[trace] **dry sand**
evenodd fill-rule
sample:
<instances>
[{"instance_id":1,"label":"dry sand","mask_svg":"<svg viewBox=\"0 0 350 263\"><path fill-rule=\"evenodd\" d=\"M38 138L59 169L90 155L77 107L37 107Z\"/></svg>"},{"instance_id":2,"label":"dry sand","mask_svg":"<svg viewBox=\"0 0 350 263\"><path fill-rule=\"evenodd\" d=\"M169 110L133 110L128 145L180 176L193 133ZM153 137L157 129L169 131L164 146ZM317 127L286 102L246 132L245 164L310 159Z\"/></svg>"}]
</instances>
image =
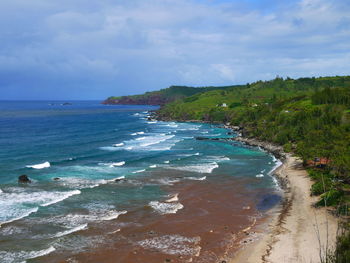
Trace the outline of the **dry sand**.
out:
<instances>
[{"instance_id":1,"label":"dry sand","mask_svg":"<svg viewBox=\"0 0 350 263\"><path fill-rule=\"evenodd\" d=\"M261 231L261 236L259 240L254 243L248 245L239 252L229 263L257 263L261 262L282 263L297 262L303 263L320 262L320 246L323 251L327 247L332 247L335 243L338 221L324 208L317 208L311 207L319 198L310 196L310 188L312 183L300 160L293 156L286 154L284 164L275 173L285 185L285 201L278 213L275 213L270 222L265 225L265 229Z\"/></svg>"}]
</instances>

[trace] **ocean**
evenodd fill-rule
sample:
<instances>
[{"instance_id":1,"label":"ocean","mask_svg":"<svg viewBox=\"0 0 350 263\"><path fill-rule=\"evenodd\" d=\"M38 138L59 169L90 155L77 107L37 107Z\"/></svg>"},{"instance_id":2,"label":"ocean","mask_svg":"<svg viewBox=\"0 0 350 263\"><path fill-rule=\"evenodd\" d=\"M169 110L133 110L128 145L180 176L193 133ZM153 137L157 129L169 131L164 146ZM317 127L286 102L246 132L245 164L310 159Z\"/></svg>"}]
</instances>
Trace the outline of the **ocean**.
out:
<instances>
[{"instance_id":1,"label":"ocean","mask_svg":"<svg viewBox=\"0 0 350 263\"><path fill-rule=\"evenodd\" d=\"M1 101L0 109L0 262L192 262L213 262L226 256L240 246L239 234L245 229L264 219L272 207L279 203L281 193L270 172L281 163L268 153L257 148L247 147L232 140L196 140L195 137L220 138L231 138L227 129L211 124L150 121L148 117L151 111L158 108L152 106L102 105L97 101L72 101L68 103L55 101L33 101L9 102ZM18 184L19 175L27 175L32 182L28 184Z\"/></svg>"}]
</instances>

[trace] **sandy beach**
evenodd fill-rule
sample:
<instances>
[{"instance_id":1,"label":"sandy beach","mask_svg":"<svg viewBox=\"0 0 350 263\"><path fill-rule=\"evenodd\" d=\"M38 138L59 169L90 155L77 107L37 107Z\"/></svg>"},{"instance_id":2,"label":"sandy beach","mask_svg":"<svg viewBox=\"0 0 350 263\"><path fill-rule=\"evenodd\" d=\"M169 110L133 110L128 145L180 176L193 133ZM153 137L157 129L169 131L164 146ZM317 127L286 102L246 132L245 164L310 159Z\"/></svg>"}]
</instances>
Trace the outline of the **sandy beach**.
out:
<instances>
[{"instance_id":1,"label":"sandy beach","mask_svg":"<svg viewBox=\"0 0 350 263\"><path fill-rule=\"evenodd\" d=\"M245 262L252 263L265 262L278 263L299 262L301 263L320 262L320 251L324 252L327 247L331 249L335 242L338 222L336 218L329 213L325 208L316 208L312 206L319 198L310 196L310 189L312 182L302 164L301 160L294 156L282 153L284 161L282 165L274 172L280 181L285 192L285 200L279 209L273 213L271 219L257 230L259 238L256 242L246 245L229 263L241 263ZM241 138L240 140L251 145L257 145L271 151L279 151L278 146L274 146L267 143L255 141L251 141Z\"/></svg>"}]
</instances>

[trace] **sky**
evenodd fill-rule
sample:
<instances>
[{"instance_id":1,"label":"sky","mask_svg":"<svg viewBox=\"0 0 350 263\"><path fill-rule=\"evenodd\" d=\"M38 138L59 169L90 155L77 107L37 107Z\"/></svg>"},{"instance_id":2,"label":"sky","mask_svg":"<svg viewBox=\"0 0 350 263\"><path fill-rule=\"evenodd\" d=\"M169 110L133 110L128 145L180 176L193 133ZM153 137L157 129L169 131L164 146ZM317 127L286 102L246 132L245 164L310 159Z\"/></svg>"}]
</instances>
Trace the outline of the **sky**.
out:
<instances>
[{"instance_id":1,"label":"sky","mask_svg":"<svg viewBox=\"0 0 350 263\"><path fill-rule=\"evenodd\" d=\"M127 95L162 89L172 85L204 86L242 84L259 80L269 80L277 76L297 78L317 76L350 75L350 0L163 0L1 0L0 5L0 99L21 100L103 99L112 95Z\"/></svg>"}]
</instances>

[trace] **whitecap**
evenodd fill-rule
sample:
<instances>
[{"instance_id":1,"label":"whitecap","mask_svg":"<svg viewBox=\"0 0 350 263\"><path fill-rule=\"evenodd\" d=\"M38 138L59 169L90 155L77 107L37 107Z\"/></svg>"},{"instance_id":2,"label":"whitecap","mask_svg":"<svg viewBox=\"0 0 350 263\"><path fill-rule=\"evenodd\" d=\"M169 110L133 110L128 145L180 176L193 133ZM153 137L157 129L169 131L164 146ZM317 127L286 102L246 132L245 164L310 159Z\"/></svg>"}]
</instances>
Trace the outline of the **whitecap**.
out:
<instances>
[{"instance_id":1,"label":"whitecap","mask_svg":"<svg viewBox=\"0 0 350 263\"><path fill-rule=\"evenodd\" d=\"M113 144L113 147L119 147L124 146L124 143L119 143L117 144Z\"/></svg>"},{"instance_id":2,"label":"whitecap","mask_svg":"<svg viewBox=\"0 0 350 263\"><path fill-rule=\"evenodd\" d=\"M207 160L213 160L221 162L222 161L228 161L231 159L225 156L207 156Z\"/></svg>"},{"instance_id":3,"label":"whitecap","mask_svg":"<svg viewBox=\"0 0 350 263\"><path fill-rule=\"evenodd\" d=\"M212 173L214 169L218 168L220 166L215 162L211 162L213 163L204 163L196 165L179 166L171 166L166 168L168 168L183 171L193 172L202 173Z\"/></svg>"},{"instance_id":4,"label":"whitecap","mask_svg":"<svg viewBox=\"0 0 350 263\"><path fill-rule=\"evenodd\" d=\"M108 211L105 215L100 218L100 220L107 221L113 220L118 218L119 216L127 213L127 211L123 210L124 211L119 211L111 210L113 211Z\"/></svg>"},{"instance_id":5,"label":"whitecap","mask_svg":"<svg viewBox=\"0 0 350 263\"><path fill-rule=\"evenodd\" d=\"M123 162L116 162L109 165L109 167L117 167L125 165L125 161L121 161Z\"/></svg>"},{"instance_id":6,"label":"whitecap","mask_svg":"<svg viewBox=\"0 0 350 263\"><path fill-rule=\"evenodd\" d=\"M63 186L76 189L76 188L80 189L89 188L94 188L102 184L104 184L108 183L108 180L101 179L99 180L93 180L77 177L63 177L65 178L60 178L60 179L57 183L62 185Z\"/></svg>"},{"instance_id":7,"label":"whitecap","mask_svg":"<svg viewBox=\"0 0 350 263\"><path fill-rule=\"evenodd\" d=\"M185 179L194 180L201 181L206 180L206 176L202 176L204 177L188 177Z\"/></svg>"},{"instance_id":8,"label":"whitecap","mask_svg":"<svg viewBox=\"0 0 350 263\"><path fill-rule=\"evenodd\" d=\"M83 224L73 228L69 229L65 231L60 232L56 234L55 233L55 237L60 237L68 235L72 233L87 229L88 228L88 224L86 223L87 224Z\"/></svg>"},{"instance_id":9,"label":"whitecap","mask_svg":"<svg viewBox=\"0 0 350 263\"><path fill-rule=\"evenodd\" d=\"M167 124L166 126L173 128L177 128L179 126L176 124Z\"/></svg>"},{"instance_id":10,"label":"whitecap","mask_svg":"<svg viewBox=\"0 0 350 263\"><path fill-rule=\"evenodd\" d=\"M150 165L149 168L156 168L158 166L154 164L155 165Z\"/></svg>"},{"instance_id":11,"label":"whitecap","mask_svg":"<svg viewBox=\"0 0 350 263\"><path fill-rule=\"evenodd\" d=\"M262 173L258 174L255 176L258 178L264 177L264 174L260 174Z\"/></svg>"},{"instance_id":12,"label":"whitecap","mask_svg":"<svg viewBox=\"0 0 350 263\"><path fill-rule=\"evenodd\" d=\"M171 161L168 160L164 161L164 163L169 164L170 162Z\"/></svg>"},{"instance_id":13,"label":"whitecap","mask_svg":"<svg viewBox=\"0 0 350 263\"><path fill-rule=\"evenodd\" d=\"M132 172L133 174L137 173L141 173L145 171L145 169L140 169L142 170L139 170Z\"/></svg>"},{"instance_id":14,"label":"whitecap","mask_svg":"<svg viewBox=\"0 0 350 263\"><path fill-rule=\"evenodd\" d=\"M151 201L149 204L153 209L162 214L174 214L179 210L184 208L184 206L180 203L164 203L157 201Z\"/></svg>"},{"instance_id":15,"label":"whitecap","mask_svg":"<svg viewBox=\"0 0 350 263\"><path fill-rule=\"evenodd\" d=\"M28 168L39 169L49 168L51 166L49 162L45 162L43 163L31 165L27 165L26 167Z\"/></svg>"},{"instance_id":16,"label":"whitecap","mask_svg":"<svg viewBox=\"0 0 350 263\"><path fill-rule=\"evenodd\" d=\"M145 147L153 145L158 144L165 141L170 139L174 137L176 135L171 135L165 136L167 135L163 134L162 137L165 137L160 139L156 136L155 136L151 138L149 138L149 142L141 144L140 146Z\"/></svg>"},{"instance_id":17,"label":"whitecap","mask_svg":"<svg viewBox=\"0 0 350 263\"><path fill-rule=\"evenodd\" d=\"M173 185L173 184L181 181L178 179L163 178L152 180L160 184L165 185Z\"/></svg>"},{"instance_id":18,"label":"whitecap","mask_svg":"<svg viewBox=\"0 0 350 263\"><path fill-rule=\"evenodd\" d=\"M134 139L136 140L143 140L147 138L145 137L140 137L138 138Z\"/></svg>"},{"instance_id":19,"label":"whitecap","mask_svg":"<svg viewBox=\"0 0 350 263\"><path fill-rule=\"evenodd\" d=\"M149 121L146 123L150 124L154 124L158 122L156 121Z\"/></svg>"},{"instance_id":20,"label":"whitecap","mask_svg":"<svg viewBox=\"0 0 350 263\"><path fill-rule=\"evenodd\" d=\"M120 150L120 147L112 146L106 146L102 147L99 147L100 150L109 151L115 151Z\"/></svg>"},{"instance_id":21,"label":"whitecap","mask_svg":"<svg viewBox=\"0 0 350 263\"><path fill-rule=\"evenodd\" d=\"M143 131L138 131L140 132L135 132L131 134L132 136L141 135L145 134L145 132Z\"/></svg>"},{"instance_id":22,"label":"whitecap","mask_svg":"<svg viewBox=\"0 0 350 263\"><path fill-rule=\"evenodd\" d=\"M40 206L45 207L62 201L74 195L77 195L81 193L81 191L79 190L73 190L75 191L63 192L54 192L52 196L51 200L45 203L40 205Z\"/></svg>"}]
</instances>

